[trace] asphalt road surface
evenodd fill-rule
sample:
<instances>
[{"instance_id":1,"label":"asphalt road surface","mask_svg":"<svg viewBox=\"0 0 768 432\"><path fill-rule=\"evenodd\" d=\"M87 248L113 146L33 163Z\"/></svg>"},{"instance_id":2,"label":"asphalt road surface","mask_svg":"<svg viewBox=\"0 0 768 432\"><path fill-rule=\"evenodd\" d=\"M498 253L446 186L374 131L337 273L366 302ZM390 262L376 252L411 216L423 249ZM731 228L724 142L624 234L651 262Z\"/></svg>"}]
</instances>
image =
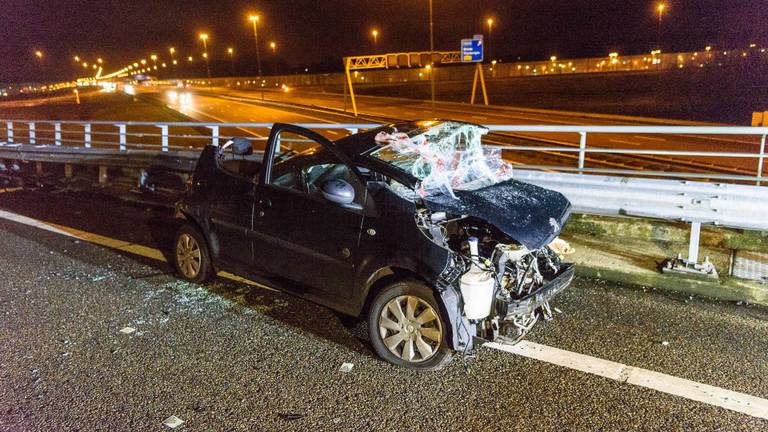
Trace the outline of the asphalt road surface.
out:
<instances>
[{"instance_id":1,"label":"asphalt road surface","mask_svg":"<svg viewBox=\"0 0 768 432\"><path fill-rule=\"evenodd\" d=\"M359 119L351 116L351 108L339 94L311 93L294 90L287 92L268 91L264 93L264 102L260 92L215 88L192 90L193 94L184 104L181 99L168 100L165 91L152 88L144 91L155 93L171 107L196 120L211 122L279 122L328 123L387 122L399 120L421 120L435 117L460 120L487 125L499 124L536 125L659 125L659 123L638 118L614 118L595 116L586 117L577 113L539 112L496 107L473 106L438 102L433 116L430 102L366 96L358 97ZM633 134L589 134L588 148L624 149L629 151L660 150L746 153L758 153L760 148L760 136L732 136ZM649 171L673 171L695 173L715 173L741 175L755 175L758 164L757 158L732 158L697 156L625 155L592 153L587 155L585 168L627 169ZM498 133L483 139L486 144L505 146L526 146L579 148L579 135L575 133ZM543 152L521 151L506 151L504 157L520 164L577 167L578 154L551 150ZM324 132L331 139L341 138L338 130ZM259 137L266 134L267 130L249 130Z\"/></svg>"},{"instance_id":2,"label":"asphalt road surface","mask_svg":"<svg viewBox=\"0 0 768 432\"><path fill-rule=\"evenodd\" d=\"M0 193L0 369L0 430L170 430L161 423L173 414L185 422L176 430L510 430L533 431L591 430L768 430L767 419L485 347L472 359L457 358L446 370L421 374L386 364L372 354L362 324L297 298L223 278L202 286L180 281L162 259L174 229L166 210L145 208L84 194L19 191ZM768 397L768 311L764 308L669 295L577 277L573 287L558 298L556 320L537 326L529 339L538 344L642 368L764 399ZM350 373L338 370L343 363L355 364ZM120 331L128 326L136 330L128 335Z\"/></svg>"}]
</instances>

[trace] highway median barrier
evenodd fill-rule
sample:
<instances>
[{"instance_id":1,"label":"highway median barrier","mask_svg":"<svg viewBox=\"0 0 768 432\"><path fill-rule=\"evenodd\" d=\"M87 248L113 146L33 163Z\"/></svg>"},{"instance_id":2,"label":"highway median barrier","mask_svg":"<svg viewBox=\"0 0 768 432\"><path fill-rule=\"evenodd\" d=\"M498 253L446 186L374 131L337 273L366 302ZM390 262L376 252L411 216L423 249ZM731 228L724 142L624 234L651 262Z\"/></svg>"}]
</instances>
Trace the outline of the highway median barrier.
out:
<instances>
[{"instance_id":1,"label":"highway median barrier","mask_svg":"<svg viewBox=\"0 0 768 432\"><path fill-rule=\"evenodd\" d=\"M574 215L562 235L577 251L567 257L576 263L578 273L583 276L592 277L659 290L678 292L727 301L744 302L768 306L768 283L745 279L733 276L734 258L747 252L768 256L768 233L764 232L730 229L703 225L700 240L700 255L708 257L721 275L715 279L690 276L664 274L658 269L663 261L688 249L689 224L625 217L607 217L583 215Z\"/></svg>"}]
</instances>

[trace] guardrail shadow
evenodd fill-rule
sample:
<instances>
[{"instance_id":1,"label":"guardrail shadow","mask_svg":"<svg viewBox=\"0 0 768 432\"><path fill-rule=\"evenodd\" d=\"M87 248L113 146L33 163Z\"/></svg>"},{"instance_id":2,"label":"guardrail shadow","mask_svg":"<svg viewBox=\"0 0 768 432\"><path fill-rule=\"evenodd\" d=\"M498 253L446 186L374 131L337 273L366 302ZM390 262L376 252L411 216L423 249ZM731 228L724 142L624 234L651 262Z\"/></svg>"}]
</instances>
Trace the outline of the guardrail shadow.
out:
<instances>
[{"instance_id":1,"label":"guardrail shadow","mask_svg":"<svg viewBox=\"0 0 768 432\"><path fill-rule=\"evenodd\" d=\"M140 274L123 274L131 279L149 279L160 276L176 276L174 268L169 264L172 259L172 247L178 222L173 220L172 209L127 203L108 196L69 192L65 193L18 190L0 193L0 209L44 222L53 227L86 237L90 234L98 235L93 242L108 247L105 243L114 242L114 246L137 245L159 250L167 262L138 255L119 249L113 249L114 253L152 268L155 272ZM327 340L364 355L374 357L368 342L364 321L342 316L328 309L305 300L285 294L240 283L218 277L202 286L211 294L225 299L234 305L233 311L245 308L299 330ZM98 255L83 252L68 246L76 238L70 238L70 243L63 243L55 237L43 235L30 235L27 230L18 229L14 233L46 246L52 251L64 253L73 258L97 266L104 266ZM178 278L179 284L195 285ZM111 271L121 271L112 267Z\"/></svg>"}]
</instances>

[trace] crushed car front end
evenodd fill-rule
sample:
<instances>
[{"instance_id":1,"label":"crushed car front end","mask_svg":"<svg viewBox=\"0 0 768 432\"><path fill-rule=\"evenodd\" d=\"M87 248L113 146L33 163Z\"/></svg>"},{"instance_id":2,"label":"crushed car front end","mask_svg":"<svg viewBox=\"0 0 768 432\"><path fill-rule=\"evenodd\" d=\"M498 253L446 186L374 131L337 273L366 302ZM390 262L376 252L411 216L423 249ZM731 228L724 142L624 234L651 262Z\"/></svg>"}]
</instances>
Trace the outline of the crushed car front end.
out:
<instances>
[{"instance_id":1,"label":"crushed car front end","mask_svg":"<svg viewBox=\"0 0 768 432\"><path fill-rule=\"evenodd\" d=\"M434 284L441 297L454 328L453 349L466 352L472 348L472 338L477 337L487 340L520 341L540 319L550 320L553 316L550 301L570 285L574 274L574 266L561 260L571 247L557 237L570 216L571 203L560 193L514 180L512 166L501 159L501 152L482 148L481 137L488 131L480 126L461 122L439 121L393 125L376 134L377 147L368 152L369 156L408 174L408 179L391 183L391 189L403 199L414 204L416 226L433 245L448 252L446 261Z\"/></svg>"}]
</instances>

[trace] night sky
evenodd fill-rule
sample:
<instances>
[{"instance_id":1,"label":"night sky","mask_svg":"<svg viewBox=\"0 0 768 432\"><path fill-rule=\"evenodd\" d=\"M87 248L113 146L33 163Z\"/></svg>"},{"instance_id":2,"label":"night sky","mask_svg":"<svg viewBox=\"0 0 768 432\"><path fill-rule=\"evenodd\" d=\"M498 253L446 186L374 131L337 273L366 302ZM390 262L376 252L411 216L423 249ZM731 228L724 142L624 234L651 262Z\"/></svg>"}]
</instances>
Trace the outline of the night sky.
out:
<instances>
[{"instance_id":1,"label":"night sky","mask_svg":"<svg viewBox=\"0 0 768 432\"><path fill-rule=\"evenodd\" d=\"M42 78L67 79L81 74L71 57L78 55L90 62L98 56L103 57L108 65L120 67L154 53L167 59L168 46L174 46L185 57L190 54L197 57L203 50L196 35L201 31L209 32L211 59L227 62L226 47L234 46L241 60L237 67L244 72L252 67L245 59L255 57L252 29L247 18L249 11L261 15L260 36L263 61L269 61L268 41L277 41L279 58L287 68L321 70L341 68L341 56L373 52L372 27L380 30L379 51L428 50L428 0L332 0L312 1L290 0L232 1L61 0L54 1L0 0L0 82L29 81ZM621 0L434 0L436 50L458 50L460 38L488 32L485 18L492 16L495 21L491 43L494 56L506 59L540 59L555 55L561 58L604 55L612 51L629 54L647 52L656 46L658 16L653 1ZM669 0L664 14L662 44L665 51L702 49L707 43L722 48L745 47L752 42L768 46L768 1ZM42 66L34 57L35 48L46 53Z\"/></svg>"}]
</instances>

